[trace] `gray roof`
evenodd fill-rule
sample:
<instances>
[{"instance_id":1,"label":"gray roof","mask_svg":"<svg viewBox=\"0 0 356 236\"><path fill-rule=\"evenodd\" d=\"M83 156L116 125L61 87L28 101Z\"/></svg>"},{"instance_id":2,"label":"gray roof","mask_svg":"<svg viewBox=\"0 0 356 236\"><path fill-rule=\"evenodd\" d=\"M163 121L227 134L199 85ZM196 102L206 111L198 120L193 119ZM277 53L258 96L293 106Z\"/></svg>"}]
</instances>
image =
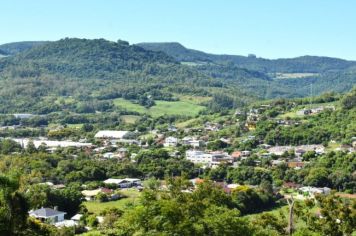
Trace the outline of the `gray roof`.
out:
<instances>
[{"instance_id":1,"label":"gray roof","mask_svg":"<svg viewBox=\"0 0 356 236\"><path fill-rule=\"evenodd\" d=\"M35 215L39 217L48 217L64 214L66 214L66 212L59 211L49 208L42 208L35 210L30 212L30 213Z\"/></svg>"}]
</instances>

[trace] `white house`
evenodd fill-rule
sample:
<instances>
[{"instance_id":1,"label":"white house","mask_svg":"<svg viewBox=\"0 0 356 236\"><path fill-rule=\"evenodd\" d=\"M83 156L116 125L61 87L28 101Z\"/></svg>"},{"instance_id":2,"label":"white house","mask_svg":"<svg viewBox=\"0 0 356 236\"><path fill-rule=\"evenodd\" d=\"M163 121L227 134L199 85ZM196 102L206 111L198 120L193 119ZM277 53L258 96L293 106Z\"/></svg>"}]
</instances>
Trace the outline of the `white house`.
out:
<instances>
[{"instance_id":1,"label":"white house","mask_svg":"<svg viewBox=\"0 0 356 236\"><path fill-rule=\"evenodd\" d=\"M163 143L164 147L176 147L178 143L178 139L174 137L170 137L172 136L165 138L164 145Z\"/></svg>"},{"instance_id":2,"label":"white house","mask_svg":"<svg viewBox=\"0 0 356 236\"><path fill-rule=\"evenodd\" d=\"M212 155L209 154L204 152L205 151L193 150L187 150L186 153L186 159L194 163L206 164L210 164L212 161Z\"/></svg>"},{"instance_id":3,"label":"white house","mask_svg":"<svg viewBox=\"0 0 356 236\"><path fill-rule=\"evenodd\" d=\"M316 196L314 195L322 194L326 195L330 194L331 190L330 188L326 187L321 188L308 186L304 186L304 187L299 188L299 192L300 191L309 195L312 197Z\"/></svg>"},{"instance_id":4,"label":"white house","mask_svg":"<svg viewBox=\"0 0 356 236\"><path fill-rule=\"evenodd\" d=\"M67 212L58 211L55 207L54 209L48 208L43 208L42 206L42 208L35 210L33 210L29 211L29 215L44 222L46 222L55 223L64 221L64 217L66 213Z\"/></svg>"},{"instance_id":5,"label":"white house","mask_svg":"<svg viewBox=\"0 0 356 236\"><path fill-rule=\"evenodd\" d=\"M181 141L182 144L185 145L190 146L196 148L202 147L204 145L204 141L200 140L198 140L194 138L187 136L188 137L184 137Z\"/></svg>"},{"instance_id":6,"label":"white house","mask_svg":"<svg viewBox=\"0 0 356 236\"><path fill-rule=\"evenodd\" d=\"M233 159L232 157L225 152L214 152L206 153L202 151L194 150L187 150L186 153L186 159L194 163L205 164L208 166L211 166L218 165L223 162L228 163L232 163Z\"/></svg>"}]
</instances>

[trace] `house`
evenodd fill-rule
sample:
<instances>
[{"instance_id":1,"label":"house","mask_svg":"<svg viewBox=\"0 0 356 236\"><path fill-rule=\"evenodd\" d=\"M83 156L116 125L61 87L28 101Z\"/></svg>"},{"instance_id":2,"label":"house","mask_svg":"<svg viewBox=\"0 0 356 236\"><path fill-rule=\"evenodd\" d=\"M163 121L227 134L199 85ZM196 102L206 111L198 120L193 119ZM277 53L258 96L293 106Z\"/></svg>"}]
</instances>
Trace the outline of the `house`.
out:
<instances>
[{"instance_id":1,"label":"house","mask_svg":"<svg viewBox=\"0 0 356 236\"><path fill-rule=\"evenodd\" d=\"M203 183L204 181L205 180L200 178L196 178L194 179L190 179L190 181L193 185L195 187L199 184Z\"/></svg>"},{"instance_id":2,"label":"house","mask_svg":"<svg viewBox=\"0 0 356 236\"><path fill-rule=\"evenodd\" d=\"M178 139L174 137L170 137L172 136L165 138L165 140L163 146L166 147L176 147L178 143Z\"/></svg>"},{"instance_id":3,"label":"house","mask_svg":"<svg viewBox=\"0 0 356 236\"><path fill-rule=\"evenodd\" d=\"M239 184L228 184L227 187L232 190L233 190L240 186Z\"/></svg>"},{"instance_id":4,"label":"house","mask_svg":"<svg viewBox=\"0 0 356 236\"><path fill-rule=\"evenodd\" d=\"M284 182L283 185L284 188L293 189L298 189L302 187L302 186L303 185L292 182Z\"/></svg>"},{"instance_id":5,"label":"house","mask_svg":"<svg viewBox=\"0 0 356 236\"><path fill-rule=\"evenodd\" d=\"M305 162L297 161L289 161L291 162L287 162L287 166L290 168L295 168L299 169L304 167L305 166Z\"/></svg>"},{"instance_id":6,"label":"house","mask_svg":"<svg viewBox=\"0 0 356 236\"><path fill-rule=\"evenodd\" d=\"M127 156L128 152L129 151L125 148L120 148L117 150L117 154L119 158L125 158Z\"/></svg>"},{"instance_id":7,"label":"house","mask_svg":"<svg viewBox=\"0 0 356 236\"><path fill-rule=\"evenodd\" d=\"M185 145L190 146L196 148L198 148L204 146L204 141L195 139L196 138L188 137L184 137L181 141L182 144Z\"/></svg>"},{"instance_id":8,"label":"house","mask_svg":"<svg viewBox=\"0 0 356 236\"><path fill-rule=\"evenodd\" d=\"M107 130L104 130L97 132L94 137L100 139L128 139L134 135L134 133L129 131L121 131Z\"/></svg>"},{"instance_id":9,"label":"house","mask_svg":"<svg viewBox=\"0 0 356 236\"><path fill-rule=\"evenodd\" d=\"M304 186L304 187L299 188L299 191L303 193L312 197L316 196L314 195L322 194L327 195L331 193L331 189L327 187L320 188L308 186Z\"/></svg>"},{"instance_id":10,"label":"house","mask_svg":"<svg viewBox=\"0 0 356 236\"><path fill-rule=\"evenodd\" d=\"M283 160L272 160L271 163L272 166L277 166L285 163L285 161Z\"/></svg>"},{"instance_id":11,"label":"house","mask_svg":"<svg viewBox=\"0 0 356 236\"><path fill-rule=\"evenodd\" d=\"M114 158L117 157L116 154L115 154L112 152L107 152L103 154L102 157L108 159Z\"/></svg>"},{"instance_id":12,"label":"house","mask_svg":"<svg viewBox=\"0 0 356 236\"><path fill-rule=\"evenodd\" d=\"M221 129L222 127L222 125L217 123L213 123L207 122L204 124L204 129L207 131L217 131Z\"/></svg>"},{"instance_id":13,"label":"house","mask_svg":"<svg viewBox=\"0 0 356 236\"><path fill-rule=\"evenodd\" d=\"M233 151L235 152L231 153L231 157L235 160L239 159L241 156L241 152L239 151Z\"/></svg>"},{"instance_id":14,"label":"house","mask_svg":"<svg viewBox=\"0 0 356 236\"><path fill-rule=\"evenodd\" d=\"M268 152L271 154L273 154L279 156L283 155L284 153L289 151L293 149L293 147L291 146L275 146L268 148Z\"/></svg>"},{"instance_id":15,"label":"house","mask_svg":"<svg viewBox=\"0 0 356 236\"><path fill-rule=\"evenodd\" d=\"M260 144L259 147L263 149L267 149L271 147L271 145L267 144Z\"/></svg>"},{"instance_id":16,"label":"house","mask_svg":"<svg viewBox=\"0 0 356 236\"><path fill-rule=\"evenodd\" d=\"M29 216L33 217L42 221L43 222L55 223L64 221L64 217L66 213L67 212L58 211L56 207L54 209L50 208L43 208L42 206L42 208L35 210L33 210L29 211Z\"/></svg>"},{"instance_id":17,"label":"house","mask_svg":"<svg viewBox=\"0 0 356 236\"><path fill-rule=\"evenodd\" d=\"M261 153L260 156L262 158L267 158L271 157L271 154L269 153Z\"/></svg>"},{"instance_id":18,"label":"house","mask_svg":"<svg viewBox=\"0 0 356 236\"><path fill-rule=\"evenodd\" d=\"M205 151L193 150L187 150L186 153L186 159L194 163L207 164L211 163L212 161L212 156L210 154L203 152Z\"/></svg>"},{"instance_id":19,"label":"house","mask_svg":"<svg viewBox=\"0 0 356 236\"><path fill-rule=\"evenodd\" d=\"M243 151L241 151L241 157L247 157L251 155L251 151L245 150Z\"/></svg>"},{"instance_id":20,"label":"house","mask_svg":"<svg viewBox=\"0 0 356 236\"><path fill-rule=\"evenodd\" d=\"M228 154L228 153L220 151L214 151L216 152L211 152L208 154L212 155L212 163L213 165L217 165L221 163L230 163L230 165L233 161L233 158L229 155Z\"/></svg>"},{"instance_id":21,"label":"house","mask_svg":"<svg viewBox=\"0 0 356 236\"><path fill-rule=\"evenodd\" d=\"M303 149L300 148L295 150L295 154L297 157L301 157L307 152Z\"/></svg>"},{"instance_id":22,"label":"house","mask_svg":"<svg viewBox=\"0 0 356 236\"><path fill-rule=\"evenodd\" d=\"M299 116L302 116L311 114L312 113L311 109L301 109L303 110L299 110L295 113Z\"/></svg>"},{"instance_id":23,"label":"house","mask_svg":"<svg viewBox=\"0 0 356 236\"><path fill-rule=\"evenodd\" d=\"M214 166L218 165L222 163L230 163L230 165L233 161L233 158L225 152L221 152L219 151L207 153L202 151L194 150L187 150L186 153L186 159L194 163L199 164L205 164L208 166Z\"/></svg>"},{"instance_id":24,"label":"house","mask_svg":"<svg viewBox=\"0 0 356 236\"><path fill-rule=\"evenodd\" d=\"M168 131L173 132L177 132L178 130L175 126L171 125L168 127Z\"/></svg>"},{"instance_id":25,"label":"house","mask_svg":"<svg viewBox=\"0 0 356 236\"><path fill-rule=\"evenodd\" d=\"M105 184L112 184L116 185L121 188L129 188L135 186L140 186L141 184L141 180L139 179L134 178L116 179L111 178L104 181Z\"/></svg>"}]
</instances>

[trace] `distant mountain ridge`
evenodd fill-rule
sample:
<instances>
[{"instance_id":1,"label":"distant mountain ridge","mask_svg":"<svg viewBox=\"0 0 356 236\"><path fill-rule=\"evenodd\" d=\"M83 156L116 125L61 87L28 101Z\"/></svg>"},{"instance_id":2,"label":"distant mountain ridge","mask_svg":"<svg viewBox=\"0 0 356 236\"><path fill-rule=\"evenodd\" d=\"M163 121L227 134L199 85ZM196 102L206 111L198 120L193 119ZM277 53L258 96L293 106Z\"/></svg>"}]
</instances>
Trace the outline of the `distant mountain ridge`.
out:
<instances>
[{"instance_id":1,"label":"distant mountain ridge","mask_svg":"<svg viewBox=\"0 0 356 236\"><path fill-rule=\"evenodd\" d=\"M356 66L356 61L349 61L341 59L328 57L308 56L303 56L294 58L278 59L271 59L259 58L254 56L224 55L211 54L196 50L186 48L182 45L176 42L171 43L139 43L137 45L149 50L160 51L164 52L169 55L182 62L206 62L222 64L227 63L232 63L239 67L251 70L255 70L266 73L274 73L278 72L285 73L318 73L329 72L348 69L349 67Z\"/></svg>"},{"instance_id":2,"label":"distant mountain ridge","mask_svg":"<svg viewBox=\"0 0 356 236\"><path fill-rule=\"evenodd\" d=\"M0 58L0 112L21 111L44 113L61 110L59 106L53 103L48 103L48 99L71 96L84 103L96 103L104 100L109 102L117 98L122 98L146 104L153 104L153 100L173 101L182 95L199 96L212 98L206 106L211 107L215 110L222 108L233 108L260 99L282 97L284 98L310 96L310 86L313 85L313 95L328 91L344 92L350 90L356 83L356 67L353 62L330 58L303 57L292 59L269 60L252 57L214 55L185 48L179 44L165 44L165 50L153 50L141 44L131 46L128 42L119 40L115 42L102 39L89 39L67 38L52 42L20 43L12 44L12 54ZM316 74L306 69L310 74L299 77L283 75L286 79L276 77L272 71L292 71L304 65L315 68ZM274 63L278 70L268 67L268 63ZM247 65L237 63L238 59ZM225 59L232 58L236 61ZM311 60L310 64L305 62ZM303 72L296 70L299 74Z\"/></svg>"},{"instance_id":3,"label":"distant mountain ridge","mask_svg":"<svg viewBox=\"0 0 356 236\"><path fill-rule=\"evenodd\" d=\"M36 46L39 46L48 43L48 41L24 41L22 42L18 42L8 43L0 45L0 50L4 52L9 55L14 55L30 49Z\"/></svg>"}]
</instances>

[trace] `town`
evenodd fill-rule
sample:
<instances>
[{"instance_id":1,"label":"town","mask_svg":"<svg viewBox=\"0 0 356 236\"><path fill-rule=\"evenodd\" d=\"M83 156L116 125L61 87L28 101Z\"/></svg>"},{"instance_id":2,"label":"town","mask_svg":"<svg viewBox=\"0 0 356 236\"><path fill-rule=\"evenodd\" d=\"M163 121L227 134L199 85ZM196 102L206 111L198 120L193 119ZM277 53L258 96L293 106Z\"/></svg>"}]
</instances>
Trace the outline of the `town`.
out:
<instances>
[{"instance_id":1,"label":"town","mask_svg":"<svg viewBox=\"0 0 356 236\"><path fill-rule=\"evenodd\" d=\"M263 136L266 121L270 124L269 132L283 128L289 129L302 126L306 122L325 113L335 113L335 106L321 106L309 112L300 112L299 106L292 102L290 108L284 111L283 107L290 102L286 100L284 105L270 104L259 105L244 111L238 110L227 115L214 118L207 116L200 122L194 121L193 125L186 121L184 126L179 123L173 123L150 130L138 131L134 124L129 125L130 130L94 130L86 131L82 128L75 127L68 137L56 138L53 133L68 129L64 126L54 129L41 125L39 129L48 129L48 135L43 137L5 137L1 139L3 153L8 148L7 152L15 156L24 153L46 153L50 155L68 155L69 160L59 162L58 166L65 162L77 159L84 155L87 160L100 163L110 163L110 165L129 165L128 169L111 174L98 172L91 178L81 176L71 178L79 184L78 202L85 206L86 211L80 210L74 212L64 206L45 204L29 211L30 216L58 228L75 228L76 232L87 231L107 223L106 206L125 206L122 204L134 204L135 200L154 178L157 182L159 191L168 191L167 178L185 175L190 184L180 191L187 193L193 193L201 183L210 182L229 196L246 188L256 191L264 184L270 187L270 201L280 202L287 198L302 201L314 198L319 195L328 195L336 191L339 196L355 197L353 188L332 185L328 180L317 179L322 177L306 176L304 181L296 180L296 173L309 169L315 160L334 153L355 157L356 137L350 137L349 145L332 140L315 142L320 144L315 144L304 141L289 140L281 145L273 137L270 142L268 135ZM63 178L44 174L32 182L28 191L52 191L65 190L71 182L67 177ZM37 116L30 114L14 114L12 118L18 121L17 125L0 127L3 134L31 128L25 125ZM257 212L270 207L278 203L270 203L260 209L255 206L245 212ZM273 175L280 171L293 175L287 178L283 176L276 178ZM173 165L183 165L170 169L161 161L165 159ZM75 135L75 140L69 139L73 132L80 132L82 135ZM293 118L285 115L294 112ZM140 167L137 171L129 169ZM270 115L272 109L275 114ZM153 163L155 159L160 162Z\"/></svg>"}]
</instances>

